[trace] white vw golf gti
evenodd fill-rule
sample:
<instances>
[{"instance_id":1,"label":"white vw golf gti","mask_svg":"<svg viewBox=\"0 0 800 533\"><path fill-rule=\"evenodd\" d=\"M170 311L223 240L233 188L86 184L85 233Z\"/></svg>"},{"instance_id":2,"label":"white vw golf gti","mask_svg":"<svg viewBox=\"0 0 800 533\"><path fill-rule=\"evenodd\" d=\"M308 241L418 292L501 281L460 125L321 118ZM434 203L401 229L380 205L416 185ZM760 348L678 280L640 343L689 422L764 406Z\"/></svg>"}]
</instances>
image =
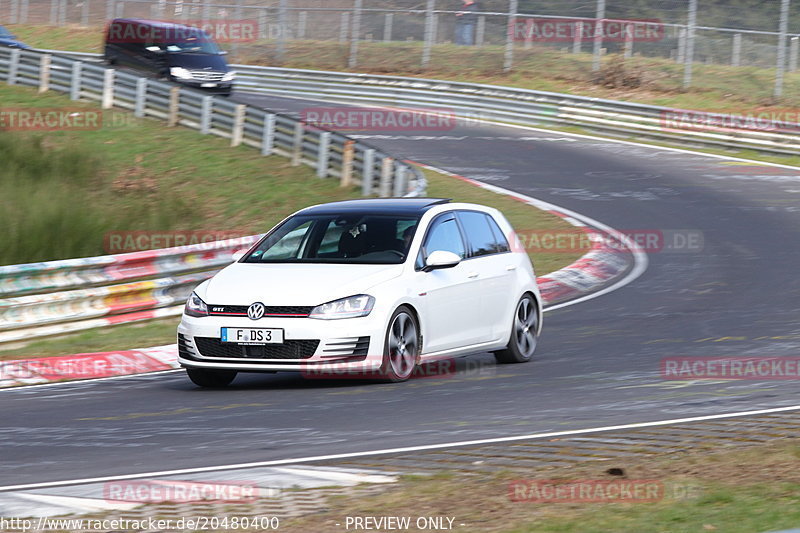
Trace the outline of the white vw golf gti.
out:
<instances>
[{"instance_id":1,"label":"white vw golf gti","mask_svg":"<svg viewBox=\"0 0 800 533\"><path fill-rule=\"evenodd\" d=\"M503 215L494 208L427 198L347 200L310 207L295 213L276 226L238 260L198 286L188 300L178 329L179 361L195 384L206 387L226 387L239 372L297 371L310 375L335 369L342 376L374 377L393 382L407 380L418 364L489 350L500 363L519 363L531 360L541 329L542 306L532 264Z\"/></svg>"}]
</instances>

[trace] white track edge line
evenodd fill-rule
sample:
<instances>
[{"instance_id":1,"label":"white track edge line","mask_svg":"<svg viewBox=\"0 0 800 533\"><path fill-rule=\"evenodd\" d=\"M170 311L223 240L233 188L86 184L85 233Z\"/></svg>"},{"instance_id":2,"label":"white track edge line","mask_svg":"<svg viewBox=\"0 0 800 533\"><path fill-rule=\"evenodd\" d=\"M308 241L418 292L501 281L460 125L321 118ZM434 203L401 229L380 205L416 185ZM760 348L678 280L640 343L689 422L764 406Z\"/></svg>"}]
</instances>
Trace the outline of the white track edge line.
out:
<instances>
[{"instance_id":1,"label":"white track edge line","mask_svg":"<svg viewBox=\"0 0 800 533\"><path fill-rule=\"evenodd\" d=\"M800 405L784 407L674 419L581 429L523 435L424 445L325 455L245 463L149 472L125 475L109 476L27 484L0 486L0 492L18 491L125 480L243 469L295 464L362 457L470 446L474 446L528 440L579 435L591 433L644 428L705 421L776 413L800 410Z\"/></svg>"}]
</instances>

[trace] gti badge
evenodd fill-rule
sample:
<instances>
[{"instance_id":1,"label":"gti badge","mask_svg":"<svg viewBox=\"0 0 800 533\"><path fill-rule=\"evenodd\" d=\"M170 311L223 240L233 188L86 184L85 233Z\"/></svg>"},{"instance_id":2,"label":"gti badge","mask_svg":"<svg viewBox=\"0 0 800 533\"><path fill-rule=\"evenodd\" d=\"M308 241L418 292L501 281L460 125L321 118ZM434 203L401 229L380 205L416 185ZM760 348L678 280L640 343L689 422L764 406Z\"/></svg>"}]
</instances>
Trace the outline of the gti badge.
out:
<instances>
[{"instance_id":1,"label":"gti badge","mask_svg":"<svg viewBox=\"0 0 800 533\"><path fill-rule=\"evenodd\" d=\"M264 316L265 312L265 304L257 302L249 306L247 313L249 318L252 320L256 320L260 319Z\"/></svg>"}]
</instances>

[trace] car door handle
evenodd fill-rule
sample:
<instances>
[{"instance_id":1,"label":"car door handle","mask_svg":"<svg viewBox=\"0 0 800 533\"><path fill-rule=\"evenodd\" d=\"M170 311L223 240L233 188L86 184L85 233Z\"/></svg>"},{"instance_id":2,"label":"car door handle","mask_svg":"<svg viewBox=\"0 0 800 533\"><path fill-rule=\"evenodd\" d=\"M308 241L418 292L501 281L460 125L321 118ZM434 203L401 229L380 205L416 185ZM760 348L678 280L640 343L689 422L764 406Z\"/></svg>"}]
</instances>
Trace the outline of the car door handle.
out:
<instances>
[{"instance_id":1,"label":"car door handle","mask_svg":"<svg viewBox=\"0 0 800 533\"><path fill-rule=\"evenodd\" d=\"M477 278L479 274L477 272L473 272L468 274L468 278L472 279Z\"/></svg>"},{"instance_id":2,"label":"car door handle","mask_svg":"<svg viewBox=\"0 0 800 533\"><path fill-rule=\"evenodd\" d=\"M506 268L507 271L512 271L516 270L517 267L513 265L510 265L506 266Z\"/></svg>"}]
</instances>

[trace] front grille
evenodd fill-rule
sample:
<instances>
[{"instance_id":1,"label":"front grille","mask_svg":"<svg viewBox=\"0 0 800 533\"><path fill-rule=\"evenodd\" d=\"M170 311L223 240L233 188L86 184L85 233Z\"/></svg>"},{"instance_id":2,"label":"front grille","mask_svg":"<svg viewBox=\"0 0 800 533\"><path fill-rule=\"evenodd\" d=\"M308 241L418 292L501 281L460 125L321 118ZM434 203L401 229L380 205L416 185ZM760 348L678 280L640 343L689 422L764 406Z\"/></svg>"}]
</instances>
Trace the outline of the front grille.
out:
<instances>
[{"instance_id":1,"label":"front grille","mask_svg":"<svg viewBox=\"0 0 800 533\"><path fill-rule=\"evenodd\" d=\"M277 317L304 318L308 316L313 308L312 306L265 306L265 317ZM250 306L222 305L209 305L209 314L215 316L247 316L247 311Z\"/></svg>"},{"instance_id":2,"label":"front grille","mask_svg":"<svg viewBox=\"0 0 800 533\"><path fill-rule=\"evenodd\" d=\"M190 72L193 78L198 81L221 81L225 74L225 73L213 71L195 70Z\"/></svg>"},{"instance_id":3,"label":"front grille","mask_svg":"<svg viewBox=\"0 0 800 533\"><path fill-rule=\"evenodd\" d=\"M313 357L321 340L287 340L282 344L271 344L258 346L240 345L228 343L223 343L217 338L195 337L195 342L201 355L205 357L224 358L257 359L307 359Z\"/></svg>"}]
</instances>

